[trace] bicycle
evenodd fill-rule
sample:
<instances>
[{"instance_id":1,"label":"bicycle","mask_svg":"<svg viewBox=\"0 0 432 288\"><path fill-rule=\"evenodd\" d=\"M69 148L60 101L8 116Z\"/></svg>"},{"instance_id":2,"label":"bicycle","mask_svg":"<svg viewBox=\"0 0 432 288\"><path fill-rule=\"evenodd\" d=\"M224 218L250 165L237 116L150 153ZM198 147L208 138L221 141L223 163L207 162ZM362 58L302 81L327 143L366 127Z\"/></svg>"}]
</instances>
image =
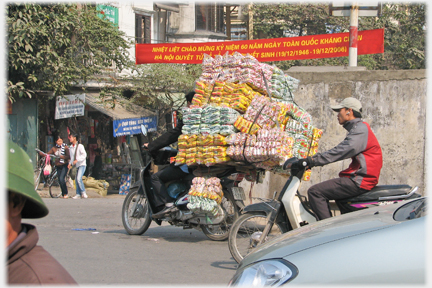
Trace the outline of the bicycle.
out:
<instances>
[{"instance_id":1,"label":"bicycle","mask_svg":"<svg viewBox=\"0 0 432 288\"><path fill-rule=\"evenodd\" d=\"M43 171L45 166L45 164L46 156L43 156L38 162L36 167L35 170L35 190L37 190L40 183L40 182L42 175L44 176L45 182L49 189L49 193L52 198L57 198L61 196L62 194L61 190L53 189L53 186L58 187L59 183L57 174L57 170L54 166L51 173L48 176L43 175ZM48 155L52 158L55 158L55 155L50 154L46 154L46 153L36 148L35 150L38 152L45 153L43 154ZM70 182L69 170L68 172L65 180L67 185L67 187Z\"/></svg>"}]
</instances>

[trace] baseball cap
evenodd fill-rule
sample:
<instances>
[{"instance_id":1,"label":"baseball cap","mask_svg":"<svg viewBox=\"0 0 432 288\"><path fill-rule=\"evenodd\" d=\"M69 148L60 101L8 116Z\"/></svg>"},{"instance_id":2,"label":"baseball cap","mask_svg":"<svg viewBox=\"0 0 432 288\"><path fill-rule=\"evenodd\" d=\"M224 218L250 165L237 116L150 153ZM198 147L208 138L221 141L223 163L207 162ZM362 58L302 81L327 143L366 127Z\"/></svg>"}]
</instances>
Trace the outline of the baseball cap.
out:
<instances>
[{"instance_id":1,"label":"baseball cap","mask_svg":"<svg viewBox=\"0 0 432 288\"><path fill-rule=\"evenodd\" d=\"M23 196L26 198L26 202L21 214L21 218L41 218L46 216L49 212L47 207L40 196L35 190L34 179L34 174L32 162L27 153L15 143L9 141L7 148L7 190Z\"/></svg>"},{"instance_id":2,"label":"baseball cap","mask_svg":"<svg viewBox=\"0 0 432 288\"><path fill-rule=\"evenodd\" d=\"M333 111L338 111L343 108L350 108L358 112L362 112L362 106L361 102L357 99L352 97L347 97L349 98L346 98L338 104L331 106L331 109L335 110Z\"/></svg>"}]
</instances>

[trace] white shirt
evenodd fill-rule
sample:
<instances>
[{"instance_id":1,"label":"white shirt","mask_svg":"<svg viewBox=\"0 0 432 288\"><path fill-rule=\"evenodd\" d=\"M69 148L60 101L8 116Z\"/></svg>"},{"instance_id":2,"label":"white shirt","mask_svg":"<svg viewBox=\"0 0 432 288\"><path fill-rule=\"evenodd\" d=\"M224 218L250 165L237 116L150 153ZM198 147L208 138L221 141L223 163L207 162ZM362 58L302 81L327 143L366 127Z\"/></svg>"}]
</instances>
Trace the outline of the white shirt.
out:
<instances>
[{"instance_id":1,"label":"white shirt","mask_svg":"<svg viewBox=\"0 0 432 288\"><path fill-rule=\"evenodd\" d=\"M72 166L75 159L76 161L77 159L76 167L85 166L86 166L86 160L87 154L83 145L77 142L75 145L71 144L69 148L70 155L71 159L70 163ZM75 158L75 151L78 150L76 159ZM79 147L78 148L78 149L75 148Z\"/></svg>"}]
</instances>

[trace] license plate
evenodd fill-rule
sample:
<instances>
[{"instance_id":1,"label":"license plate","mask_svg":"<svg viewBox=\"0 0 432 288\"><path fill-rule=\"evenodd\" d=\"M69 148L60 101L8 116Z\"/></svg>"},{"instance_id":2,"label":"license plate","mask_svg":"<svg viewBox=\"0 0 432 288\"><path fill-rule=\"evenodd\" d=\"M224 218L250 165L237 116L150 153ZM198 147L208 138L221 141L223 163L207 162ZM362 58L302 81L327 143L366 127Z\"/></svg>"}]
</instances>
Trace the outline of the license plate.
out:
<instances>
[{"instance_id":1,"label":"license plate","mask_svg":"<svg viewBox=\"0 0 432 288\"><path fill-rule=\"evenodd\" d=\"M243 188L241 187L232 187L232 189L233 195L235 200L246 200Z\"/></svg>"}]
</instances>

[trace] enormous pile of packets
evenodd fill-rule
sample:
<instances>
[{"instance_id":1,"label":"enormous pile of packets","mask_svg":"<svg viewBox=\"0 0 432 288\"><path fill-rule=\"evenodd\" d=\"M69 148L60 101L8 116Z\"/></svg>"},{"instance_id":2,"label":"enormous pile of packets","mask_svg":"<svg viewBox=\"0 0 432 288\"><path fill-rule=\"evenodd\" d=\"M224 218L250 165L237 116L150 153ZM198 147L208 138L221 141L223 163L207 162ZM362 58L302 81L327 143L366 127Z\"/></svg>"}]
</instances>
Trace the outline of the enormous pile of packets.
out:
<instances>
[{"instance_id":1,"label":"enormous pile of packets","mask_svg":"<svg viewBox=\"0 0 432 288\"><path fill-rule=\"evenodd\" d=\"M210 166L224 163L230 165L252 165L256 167L281 173L281 167L286 160L292 157L304 158L313 155L317 152L319 139L322 135L322 131L312 125L312 118L310 114L295 103L293 93L298 87L299 81L285 74L277 67L261 63L249 54L244 56L236 52L232 55L216 55L214 59L206 54L202 66L203 73L196 82L195 95L191 107L182 109L184 126L178 142L179 152L176 157L176 165L203 165ZM311 175L306 173L305 180Z\"/></svg>"}]
</instances>

